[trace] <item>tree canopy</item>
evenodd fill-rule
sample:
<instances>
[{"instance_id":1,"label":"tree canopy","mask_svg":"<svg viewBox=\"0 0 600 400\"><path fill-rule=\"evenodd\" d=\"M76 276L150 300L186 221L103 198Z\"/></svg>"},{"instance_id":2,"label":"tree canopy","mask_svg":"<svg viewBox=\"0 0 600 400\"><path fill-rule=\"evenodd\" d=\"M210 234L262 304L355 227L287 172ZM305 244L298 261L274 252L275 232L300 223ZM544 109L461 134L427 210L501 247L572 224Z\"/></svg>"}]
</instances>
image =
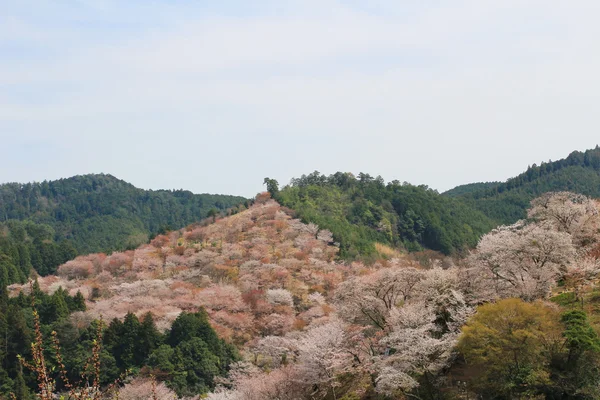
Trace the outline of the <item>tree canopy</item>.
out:
<instances>
[{"instance_id":1,"label":"tree canopy","mask_svg":"<svg viewBox=\"0 0 600 400\"><path fill-rule=\"evenodd\" d=\"M90 174L60 180L26 184L10 183L0 185L0 223L12 220L30 221L40 225L40 229L50 229L50 239L59 242L68 239L79 253L104 252L136 247L140 244L146 242L149 237L166 229L178 229L206 217L211 209L222 211L242 203L247 200L238 196L196 194L183 190L147 190L139 189L128 183L106 174Z\"/></svg>"},{"instance_id":2,"label":"tree canopy","mask_svg":"<svg viewBox=\"0 0 600 400\"><path fill-rule=\"evenodd\" d=\"M291 184L278 191L276 197L281 204L294 210L303 221L314 223L332 232L335 241L339 243L341 257L349 259L374 255L376 242L396 246L402 246L410 250L419 250L426 248L449 254L461 251L476 244L480 236L494 227L494 223L483 214L454 199L440 195L435 191L423 185L417 186L395 181L386 184L381 177L373 177L362 172L356 176L341 171L327 177L316 171L296 179L292 179Z\"/></svg>"},{"instance_id":3,"label":"tree canopy","mask_svg":"<svg viewBox=\"0 0 600 400\"><path fill-rule=\"evenodd\" d=\"M557 161L550 161L532 165L524 172L504 182L476 183L457 187L444 193L444 196L454 197L479 210L499 224L509 224L525 217L527 209L531 200L547 192L558 191L568 191L596 198L600 198L600 149L597 145L596 148L582 152L574 151L565 158Z\"/></svg>"}]
</instances>

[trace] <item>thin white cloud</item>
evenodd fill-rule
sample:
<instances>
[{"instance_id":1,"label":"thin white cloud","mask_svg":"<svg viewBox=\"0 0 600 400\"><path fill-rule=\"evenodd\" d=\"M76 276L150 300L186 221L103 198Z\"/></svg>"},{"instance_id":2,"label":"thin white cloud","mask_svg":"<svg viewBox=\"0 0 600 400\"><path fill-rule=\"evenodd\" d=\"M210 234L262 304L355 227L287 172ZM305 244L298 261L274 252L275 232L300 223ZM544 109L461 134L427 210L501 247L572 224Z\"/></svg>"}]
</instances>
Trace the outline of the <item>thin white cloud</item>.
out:
<instances>
[{"instance_id":1,"label":"thin white cloud","mask_svg":"<svg viewBox=\"0 0 600 400\"><path fill-rule=\"evenodd\" d=\"M596 2L522 1L458 1L415 7L413 2L379 1L375 11L360 9L341 2L323 0L318 2L287 2L276 11L241 16L224 9L207 13L183 6L139 6L147 14L135 15L131 4L120 16L121 1L86 1L64 18L70 23L46 28L44 37L32 21L16 12L0 30L0 43L26 43L52 55L40 62L8 55L0 66L0 136L18 134L33 138L51 137L81 149L84 154L60 153L50 170L65 175L108 168L114 173L150 187L188 187L192 189L250 194L259 189L263 174L271 174L285 182L291 177L314 169L363 171L444 189L467 181L504 179L539 159L563 157L573 149L591 147L600 124L595 117L600 80L596 77L600 64L600 51L594 43L600 32L594 18L600 5ZM0 167L0 180L39 179L35 166L25 172ZM125 27L144 17L157 23L155 28ZM80 28L87 18L93 19L107 34ZM122 29L111 33L109 21L116 21ZM194 166L199 170L214 169L212 174L190 172ZM26 95L15 97L15 89L25 89ZM27 101L30 93L45 100ZM159 160L166 165L147 165Z\"/></svg>"}]
</instances>

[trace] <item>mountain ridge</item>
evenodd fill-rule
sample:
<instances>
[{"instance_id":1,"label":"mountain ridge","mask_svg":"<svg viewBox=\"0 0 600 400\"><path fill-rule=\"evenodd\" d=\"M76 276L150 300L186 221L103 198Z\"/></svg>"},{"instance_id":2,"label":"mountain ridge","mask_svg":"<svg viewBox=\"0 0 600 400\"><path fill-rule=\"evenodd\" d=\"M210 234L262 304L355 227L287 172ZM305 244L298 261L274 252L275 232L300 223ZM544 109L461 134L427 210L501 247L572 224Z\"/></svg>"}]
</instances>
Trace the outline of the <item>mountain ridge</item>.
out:
<instances>
[{"instance_id":1,"label":"mountain ridge","mask_svg":"<svg viewBox=\"0 0 600 400\"><path fill-rule=\"evenodd\" d=\"M38 225L51 234L44 236L59 242L70 241L78 253L109 252L126 248L132 248L147 241L150 237L167 229L178 229L207 217L211 214L222 212L248 200L239 196L204 194L197 194L184 190L150 190L140 189L125 181L108 174L86 174L50 181L26 183L5 183L0 185L0 223L5 224L11 221L19 221Z\"/></svg>"},{"instance_id":2,"label":"mountain ridge","mask_svg":"<svg viewBox=\"0 0 600 400\"><path fill-rule=\"evenodd\" d=\"M555 161L543 162L538 165L534 163L519 175L497 184L477 183L462 185L443 193L444 196L454 197L479 210L499 224L509 224L525 217L527 208L532 199L546 192L563 191L570 191L595 198L600 198L600 147L596 146L595 148L583 151L573 151L565 158Z\"/></svg>"}]
</instances>

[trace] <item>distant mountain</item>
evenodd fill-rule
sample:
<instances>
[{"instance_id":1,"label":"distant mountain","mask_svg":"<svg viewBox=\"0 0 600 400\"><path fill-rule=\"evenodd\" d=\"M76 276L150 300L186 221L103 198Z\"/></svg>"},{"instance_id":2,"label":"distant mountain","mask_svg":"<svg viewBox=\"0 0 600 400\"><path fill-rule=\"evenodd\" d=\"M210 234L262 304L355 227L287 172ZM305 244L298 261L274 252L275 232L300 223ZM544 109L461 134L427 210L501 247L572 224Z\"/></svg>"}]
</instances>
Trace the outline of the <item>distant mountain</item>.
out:
<instances>
[{"instance_id":1,"label":"distant mountain","mask_svg":"<svg viewBox=\"0 0 600 400\"><path fill-rule=\"evenodd\" d=\"M245 198L236 196L197 194L182 190L143 190L113 176L105 174L92 174L38 183L8 183L0 185L0 231L5 240L24 242L37 240L41 243L51 241L58 243L70 242L77 253L105 252L135 247L147 241L151 236L168 229L178 229L206 217L212 210L221 211L244 202ZM14 220L27 222L23 228L13 222ZM34 233L36 224L40 226L43 234ZM66 248L70 246L63 245L65 254L71 254ZM62 263L66 257L59 257ZM0 254L3 247L0 242Z\"/></svg>"},{"instance_id":2,"label":"distant mountain","mask_svg":"<svg viewBox=\"0 0 600 400\"><path fill-rule=\"evenodd\" d=\"M600 149L597 145L596 148L584 152L574 151L565 158L557 161L543 162L539 165L534 164L521 174L502 183L481 183L459 186L443 194L448 197L453 197L460 200L466 204L479 210L492 219L503 224L511 223L526 216L526 211L532 199L544 193L552 191L569 191L579 193L596 198L600 198Z\"/></svg>"}]
</instances>

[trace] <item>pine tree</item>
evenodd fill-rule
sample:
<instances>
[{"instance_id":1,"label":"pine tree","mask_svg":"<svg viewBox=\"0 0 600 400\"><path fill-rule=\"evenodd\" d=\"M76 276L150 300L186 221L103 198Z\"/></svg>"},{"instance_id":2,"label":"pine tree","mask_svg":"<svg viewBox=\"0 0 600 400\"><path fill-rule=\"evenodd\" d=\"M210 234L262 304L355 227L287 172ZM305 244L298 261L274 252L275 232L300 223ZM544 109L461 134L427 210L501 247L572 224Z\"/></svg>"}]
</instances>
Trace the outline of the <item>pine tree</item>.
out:
<instances>
[{"instance_id":1,"label":"pine tree","mask_svg":"<svg viewBox=\"0 0 600 400\"><path fill-rule=\"evenodd\" d=\"M143 353L140 348L140 322L136 315L132 313L127 313L123 322L122 331L119 340L120 357L116 357L118 362L120 358L122 368L128 368L139 365L140 365L143 360Z\"/></svg>"},{"instance_id":2,"label":"pine tree","mask_svg":"<svg viewBox=\"0 0 600 400\"><path fill-rule=\"evenodd\" d=\"M24 379L22 365L18 364L17 375L14 384L14 393L17 399L22 400L26 400L30 398L30 392Z\"/></svg>"},{"instance_id":3,"label":"pine tree","mask_svg":"<svg viewBox=\"0 0 600 400\"><path fill-rule=\"evenodd\" d=\"M7 286L10 284L9 279L7 264L4 262L2 257L0 254L0 294L5 295L7 291Z\"/></svg>"},{"instance_id":4,"label":"pine tree","mask_svg":"<svg viewBox=\"0 0 600 400\"><path fill-rule=\"evenodd\" d=\"M70 310L71 312L78 311L86 311L87 307L86 306L85 299L81 292L78 290L76 294L73 298L70 305Z\"/></svg>"},{"instance_id":5,"label":"pine tree","mask_svg":"<svg viewBox=\"0 0 600 400\"><path fill-rule=\"evenodd\" d=\"M140 347L143 354L142 355L143 359L146 359L148 355L160 345L162 340L162 336L156 327L153 317L152 313L148 312L143 316L140 328Z\"/></svg>"},{"instance_id":6,"label":"pine tree","mask_svg":"<svg viewBox=\"0 0 600 400\"><path fill-rule=\"evenodd\" d=\"M22 282L26 281L30 274L32 265L31 264L31 259L29 250L27 246L23 244L18 246L19 260L19 267L21 275L23 279Z\"/></svg>"},{"instance_id":7,"label":"pine tree","mask_svg":"<svg viewBox=\"0 0 600 400\"><path fill-rule=\"evenodd\" d=\"M69 315L69 308L65 299L66 292L60 287L52 296L51 301L52 301L52 305L54 309L54 316L53 320L59 320Z\"/></svg>"}]
</instances>

